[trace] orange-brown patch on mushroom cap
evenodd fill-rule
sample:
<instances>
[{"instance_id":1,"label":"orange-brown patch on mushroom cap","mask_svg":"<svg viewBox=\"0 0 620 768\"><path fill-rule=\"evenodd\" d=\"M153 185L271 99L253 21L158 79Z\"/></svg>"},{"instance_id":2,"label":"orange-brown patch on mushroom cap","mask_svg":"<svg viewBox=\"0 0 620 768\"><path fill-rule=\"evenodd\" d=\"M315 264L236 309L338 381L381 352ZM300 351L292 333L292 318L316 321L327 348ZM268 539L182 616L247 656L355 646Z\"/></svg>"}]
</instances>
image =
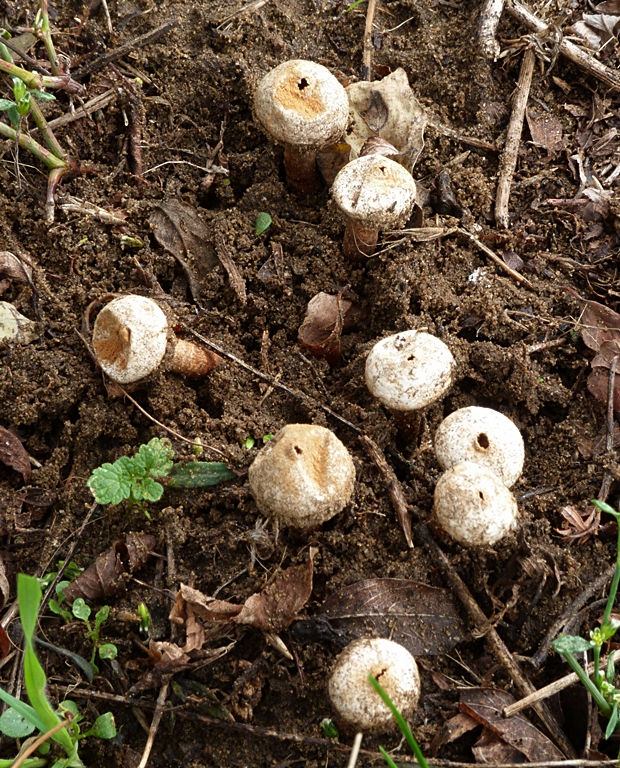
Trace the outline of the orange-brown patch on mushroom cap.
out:
<instances>
[{"instance_id":1,"label":"orange-brown patch on mushroom cap","mask_svg":"<svg viewBox=\"0 0 620 768\"><path fill-rule=\"evenodd\" d=\"M321 426L302 424L293 424L285 427L262 449L249 469L249 480L250 490L261 512L277 519L282 525L305 529L313 528L328 520L344 508L351 498L355 480L355 468L351 457L346 448L331 431Z\"/></svg>"},{"instance_id":2,"label":"orange-brown patch on mushroom cap","mask_svg":"<svg viewBox=\"0 0 620 768\"><path fill-rule=\"evenodd\" d=\"M96 357L103 371L117 383L126 384L138 381L156 370L162 361L166 350L167 338L167 320L161 308L152 299L133 295L120 297L112 301L101 310L94 323L92 341Z\"/></svg>"},{"instance_id":3,"label":"orange-brown patch on mushroom cap","mask_svg":"<svg viewBox=\"0 0 620 768\"><path fill-rule=\"evenodd\" d=\"M317 149L338 140L344 132L348 123L349 109L346 91L334 76L322 65L303 60L290 60L279 65L269 72L260 82L255 93L254 106L256 116L263 127L276 142L296 147L301 150Z\"/></svg>"}]
</instances>

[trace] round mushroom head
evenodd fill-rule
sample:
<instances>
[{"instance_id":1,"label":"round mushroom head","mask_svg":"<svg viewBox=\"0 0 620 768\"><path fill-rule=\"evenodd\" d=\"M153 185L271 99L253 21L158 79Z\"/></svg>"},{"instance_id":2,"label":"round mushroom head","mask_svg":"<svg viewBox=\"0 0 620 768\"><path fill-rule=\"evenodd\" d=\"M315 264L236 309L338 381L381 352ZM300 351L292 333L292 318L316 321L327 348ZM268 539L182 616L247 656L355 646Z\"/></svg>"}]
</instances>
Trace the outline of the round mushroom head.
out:
<instances>
[{"instance_id":1,"label":"round mushroom head","mask_svg":"<svg viewBox=\"0 0 620 768\"><path fill-rule=\"evenodd\" d=\"M267 133L278 143L304 149L318 149L339 139L347 127L349 112L348 98L345 90L328 69L319 64L304 60L289 60L275 67L260 81L254 97L255 114Z\"/></svg>"},{"instance_id":2,"label":"round mushroom head","mask_svg":"<svg viewBox=\"0 0 620 768\"><path fill-rule=\"evenodd\" d=\"M365 373L366 384L372 395L390 410L398 412L408 412L424 408L442 396L451 386L455 361L447 345L435 336L421 331L410 330L387 337L379 342L373 347L366 360Z\"/></svg>"},{"instance_id":3,"label":"round mushroom head","mask_svg":"<svg viewBox=\"0 0 620 768\"><path fill-rule=\"evenodd\" d=\"M333 706L337 713L339 723L356 731L380 732L392 729L395 724L391 712L367 680L371 673L379 682L399 711L407 718L416 708L420 692L420 681L416 661L407 649L395 642L381 638L361 638L350 643L338 657L328 684L328 691Z\"/></svg>"},{"instance_id":4,"label":"round mushroom head","mask_svg":"<svg viewBox=\"0 0 620 768\"><path fill-rule=\"evenodd\" d=\"M518 526L518 508L515 498L502 481L499 475L492 470L479 464L465 461L450 467L440 478L436 486L434 497L433 517L443 531L456 541L466 546L491 546L512 530Z\"/></svg>"},{"instance_id":5,"label":"round mushroom head","mask_svg":"<svg viewBox=\"0 0 620 768\"><path fill-rule=\"evenodd\" d=\"M311 529L330 519L345 507L352 495L355 481L355 468L349 452L339 439L329 430L320 426L304 424L292 424L284 427L259 453L250 467L248 476L250 489L260 511L267 516L275 518L281 525L302 529Z\"/></svg>"},{"instance_id":6,"label":"round mushroom head","mask_svg":"<svg viewBox=\"0 0 620 768\"><path fill-rule=\"evenodd\" d=\"M157 303L146 297L135 295L129 295L117 298L108 303L97 315L93 328L92 343L97 360L103 371L112 379L121 384L128 384L136 382L154 372L162 362L166 351L168 326L166 316Z\"/></svg>"},{"instance_id":7,"label":"round mushroom head","mask_svg":"<svg viewBox=\"0 0 620 768\"><path fill-rule=\"evenodd\" d=\"M520 476L524 462L524 446L521 434L516 426L508 417L492 409L475 406L471 406L454 411L441 423L435 435L434 442L435 453L442 468L446 469L462 461L471 461L488 467L498 473L507 487L511 487Z\"/></svg>"},{"instance_id":8,"label":"round mushroom head","mask_svg":"<svg viewBox=\"0 0 620 768\"><path fill-rule=\"evenodd\" d=\"M334 200L344 215L367 226L382 230L402 227L411 214L415 204L416 194L416 185L411 175L402 165L379 154L372 154L350 161L340 170L333 183L332 192Z\"/></svg>"}]
</instances>

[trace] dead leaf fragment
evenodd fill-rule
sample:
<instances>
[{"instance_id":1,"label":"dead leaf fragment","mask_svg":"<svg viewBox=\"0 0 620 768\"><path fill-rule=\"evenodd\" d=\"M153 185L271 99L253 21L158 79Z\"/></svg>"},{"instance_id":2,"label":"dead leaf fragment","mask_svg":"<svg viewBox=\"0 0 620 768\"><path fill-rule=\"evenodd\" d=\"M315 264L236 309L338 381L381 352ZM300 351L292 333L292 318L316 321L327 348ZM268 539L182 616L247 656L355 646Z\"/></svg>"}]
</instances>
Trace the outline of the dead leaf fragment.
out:
<instances>
[{"instance_id":1,"label":"dead leaf fragment","mask_svg":"<svg viewBox=\"0 0 620 768\"><path fill-rule=\"evenodd\" d=\"M483 728L482 732L477 742L473 745L472 750L477 763L487 764L491 763L500 764L511 763L513 764L526 763L527 759L522 752L506 743L502 738L487 728Z\"/></svg>"},{"instance_id":2,"label":"dead leaf fragment","mask_svg":"<svg viewBox=\"0 0 620 768\"><path fill-rule=\"evenodd\" d=\"M504 690L493 688L470 688L461 692L460 709L472 717L502 739L509 745L525 755L530 762L538 762L542 763L563 760L563 755L554 744L522 715L517 714L509 718L504 718L502 714L504 708L515 701L513 697Z\"/></svg>"},{"instance_id":3,"label":"dead leaf fragment","mask_svg":"<svg viewBox=\"0 0 620 768\"><path fill-rule=\"evenodd\" d=\"M278 633L289 627L308 600L312 591L313 569L313 561L318 549L310 547L308 561L303 565L290 567L281 572L272 583L259 593L253 595L247 599L239 615L234 618L234 622L255 627L270 633Z\"/></svg>"},{"instance_id":4,"label":"dead leaf fragment","mask_svg":"<svg viewBox=\"0 0 620 768\"><path fill-rule=\"evenodd\" d=\"M30 462L28 455L21 442L13 433L0 426L0 461L21 474L25 483L29 482L32 474Z\"/></svg>"},{"instance_id":5,"label":"dead leaf fragment","mask_svg":"<svg viewBox=\"0 0 620 768\"><path fill-rule=\"evenodd\" d=\"M217 233L216 238L216 247L217 257L227 273L230 283L241 304L245 305L247 301L246 284L240 273L226 244L223 237Z\"/></svg>"},{"instance_id":6,"label":"dead leaf fragment","mask_svg":"<svg viewBox=\"0 0 620 768\"><path fill-rule=\"evenodd\" d=\"M217 259L214 251L210 244L210 231L200 218L196 209L181 201L173 198L159 205L152 213L149 219L149 223L159 244L175 258L185 273L192 297L197 302L200 298L201 292L200 283L217 264Z\"/></svg>"},{"instance_id":7,"label":"dead leaf fragment","mask_svg":"<svg viewBox=\"0 0 620 768\"><path fill-rule=\"evenodd\" d=\"M561 150L564 145L562 136L563 132L563 126L561 122L555 118L547 114L539 115L532 109L528 108L526 112L527 121L533 144L548 150L557 151Z\"/></svg>"},{"instance_id":8,"label":"dead leaf fragment","mask_svg":"<svg viewBox=\"0 0 620 768\"><path fill-rule=\"evenodd\" d=\"M111 549L99 556L94 563L75 579L64 591L66 599L71 602L80 597L89 600L94 600L117 594L125 589L126 583L130 575L145 565L151 555L156 543L155 537L147 534L134 534L130 533L115 542Z\"/></svg>"},{"instance_id":9,"label":"dead leaf fragment","mask_svg":"<svg viewBox=\"0 0 620 768\"><path fill-rule=\"evenodd\" d=\"M24 260L20 259L12 253L7 251L0 251L0 274L18 282L29 283L32 279L32 268Z\"/></svg>"},{"instance_id":10,"label":"dead leaf fragment","mask_svg":"<svg viewBox=\"0 0 620 768\"><path fill-rule=\"evenodd\" d=\"M364 315L363 311L351 301L343 297L342 291L336 296L321 292L313 297L308 304L305 318L298 331L298 341L316 357L325 357L330 366L334 365L340 358L340 337L342 332L351 328L359 322Z\"/></svg>"},{"instance_id":11,"label":"dead leaf fragment","mask_svg":"<svg viewBox=\"0 0 620 768\"><path fill-rule=\"evenodd\" d=\"M600 510L596 508L588 515L588 511L580 511L569 505L560 509L560 513L564 518L567 524L561 529L554 529L556 533L565 538L565 540L572 541L576 540L578 545L582 544L592 536L597 534L600 524Z\"/></svg>"},{"instance_id":12,"label":"dead leaf fragment","mask_svg":"<svg viewBox=\"0 0 620 768\"><path fill-rule=\"evenodd\" d=\"M345 139L353 149L352 157L359 156L363 143L373 134L378 135L398 149L399 155L396 159L411 172L424 146L424 131L427 120L425 111L416 98L409 84L405 71L401 67L378 82L359 81L347 87L350 108L353 113L354 123Z\"/></svg>"},{"instance_id":13,"label":"dead leaf fragment","mask_svg":"<svg viewBox=\"0 0 620 768\"><path fill-rule=\"evenodd\" d=\"M412 580L384 578L359 581L332 594L322 606L321 615L329 620L330 625L344 635L348 641L365 636L387 637L404 646L414 655L436 655L446 653L466 638L464 628L456 606L448 590L429 586Z\"/></svg>"},{"instance_id":14,"label":"dead leaf fragment","mask_svg":"<svg viewBox=\"0 0 620 768\"><path fill-rule=\"evenodd\" d=\"M0 341L6 340L11 341L15 341L21 344L27 344L39 337L35 330L35 323L18 312L14 305L0 300Z\"/></svg>"}]
</instances>

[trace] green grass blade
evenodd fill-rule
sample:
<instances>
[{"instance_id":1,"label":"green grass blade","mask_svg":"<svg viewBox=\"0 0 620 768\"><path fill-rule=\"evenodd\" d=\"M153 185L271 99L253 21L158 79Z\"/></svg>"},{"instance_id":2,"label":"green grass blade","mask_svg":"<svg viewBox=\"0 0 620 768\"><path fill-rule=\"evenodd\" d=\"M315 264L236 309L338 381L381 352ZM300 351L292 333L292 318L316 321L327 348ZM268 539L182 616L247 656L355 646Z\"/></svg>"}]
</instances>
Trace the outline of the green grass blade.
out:
<instances>
[{"instance_id":1,"label":"green grass blade","mask_svg":"<svg viewBox=\"0 0 620 768\"><path fill-rule=\"evenodd\" d=\"M34 577L19 573L17 583L18 600L20 615L25 642L24 655L24 679L28 696L33 707L45 727L40 730L44 732L57 726L61 721L48 700L45 691L47 680L45 672L38 659L34 650L33 641L39 607L42 597L42 593L38 580ZM74 757L76 749L76 745L64 728L51 737L62 746L69 757Z\"/></svg>"},{"instance_id":2,"label":"green grass blade","mask_svg":"<svg viewBox=\"0 0 620 768\"><path fill-rule=\"evenodd\" d=\"M386 751L383 747L379 746L379 750L384 758L389 768L398 768L397 764L395 763L391 757Z\"/></svg>"},{"instance_id":3,"label":"green grass blade","mask_svg":"<svg viewBox=\"0 0 620 768\"><path fill-rule=\"evenodd\" d=\"M421 768L430 768L427 762L417 741L413 735L407 723L403 717L379 683L372 675L369 675L368 680L390 710L395 720L398 725Z\"/></svg>"}]
</instances>

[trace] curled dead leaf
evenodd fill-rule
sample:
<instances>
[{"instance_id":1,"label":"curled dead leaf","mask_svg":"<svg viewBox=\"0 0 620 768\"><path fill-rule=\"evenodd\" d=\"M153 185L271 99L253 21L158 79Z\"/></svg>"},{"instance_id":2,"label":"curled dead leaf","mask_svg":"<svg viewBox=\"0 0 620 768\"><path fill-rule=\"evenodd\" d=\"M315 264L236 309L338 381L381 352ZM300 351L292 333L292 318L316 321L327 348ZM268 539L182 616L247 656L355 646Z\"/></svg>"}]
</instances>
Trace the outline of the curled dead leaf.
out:
<instances>
[{"instance_id":1,"label":"curled dead leaf","mask_svg":"<svg viewBox=\"0 0 620 768\"><path fill-rule=\"evenodd\" d=\"M156 543L155 537L147 534L134 534L130 533L115 542L111 548L96 559L94 563L75 579L64 591L66 599L71 602L80 597L89 600L94 600L117 594L125 589L125 585L131 574L144 566L150 557Z\"/></svg>"},{"instance_id":2,"label":"curled dead leaf","mask_svg":"<svg viewBox=\"0 0 620 768\"><path fill-rule=\"evenodd\" d=\"M0 300L0 341L6 340L11 341L15 341L21 344L27 344L38 338L35 328L35 323L23 315L11 304Z\"/></svg>"},{"instance_id":3,"label":"curled dead leaf","mask_svg":"<svg viewBox=\"0 0 620 768\"><path fill-rule=\"evenodd\" d=\"M6 251L0 251L0 275L5 276L14 281L27 283L32 280L32 269L30 265L10 252Z\"/></svg>"},{"instance_id":4,"label":"curled dead leaf","mask_svg":"<svg viewBox=\"0 0 620 768\"><path fill-rule=\"evenodd\" d=\"M0 461L20 473L27 484L30 481L32 472L29 457L20 440L12 433L0 425Z\"/></svg>"},{"instance_id":5,"label":"curled dead leaf","mask_svg":"<svg viewBox=\"0 0 620 768\"><path fill-rule=\"evenodd\" d=\"M308 304L305 318L298 331L298 340L314 357L325 357L330 366L335 364L339 360L341 352L340 345L340 339L342 332L355 326L365 316L362 310L350 300L343 297L343 292L339 292L336 296L321 292L313 297Z\"/></svg>"}]
</instances>

